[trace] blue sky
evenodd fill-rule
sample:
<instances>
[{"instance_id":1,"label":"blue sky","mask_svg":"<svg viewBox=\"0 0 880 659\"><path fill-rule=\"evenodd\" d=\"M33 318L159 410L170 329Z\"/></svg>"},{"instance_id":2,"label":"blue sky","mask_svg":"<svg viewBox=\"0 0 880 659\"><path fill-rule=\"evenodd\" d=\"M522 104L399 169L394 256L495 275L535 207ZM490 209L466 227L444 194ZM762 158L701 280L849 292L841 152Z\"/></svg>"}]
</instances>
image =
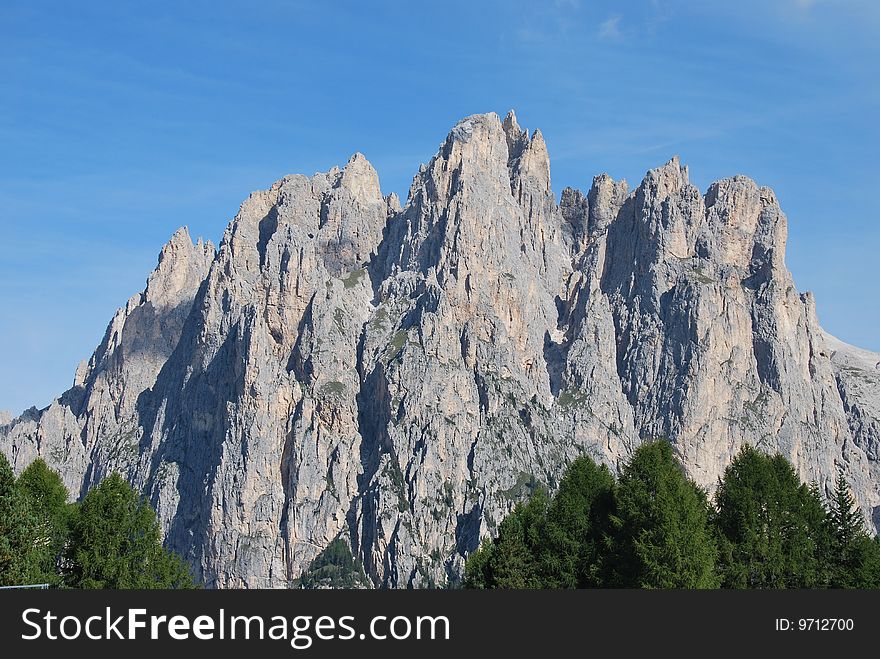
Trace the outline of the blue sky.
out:
<instances>
[{"instance_id":1,"label":"blue sky","mask_svg":"<svg viewBox=\"0 0 880 659\"><path fill-rule=\"evenodd\" d=\"M515 108L523 126L542 129L550 150L555 192L568 185L585 189L600 171L634 182L676 153L690 166L692 180L704 189L711 180L742 172L775 189L790 220L788 262L800 289L815 291L822 325L847 342L880 351L878 184L880 180L880 2L869 0L607 1L469 2L48 2L4 0L0 6L0 408L19 412L32 404L43 406L71 384L77 362L91 355L115 309L142 287L162 245L179 225L216 241L246 195L291 172L314 173L345 162L353 151L363 151L379 171L384 191L404 195L419 164L430 158L452 124L467 114Z\"/></svg>"}]
</instances>

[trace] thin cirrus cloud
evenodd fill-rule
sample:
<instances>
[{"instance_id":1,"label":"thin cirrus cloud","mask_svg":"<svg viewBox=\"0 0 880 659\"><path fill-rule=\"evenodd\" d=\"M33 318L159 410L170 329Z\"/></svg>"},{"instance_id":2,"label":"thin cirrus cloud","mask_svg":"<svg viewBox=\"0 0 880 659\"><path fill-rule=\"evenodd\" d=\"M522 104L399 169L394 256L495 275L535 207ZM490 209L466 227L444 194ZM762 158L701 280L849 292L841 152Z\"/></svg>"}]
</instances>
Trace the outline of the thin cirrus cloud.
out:
<instances>
[{"instance_id":1,"label":"thin cirrus cloud","mask_svg":"<svg viewBox=\"0 0 880 659\"><path fill-rule=\"evenodd\" d=\"M600 23L598 29L598 37L603 40L615 40L621 38L622 34L620 25L621 21L621 15L614 15L609 17Z\"/></svg>"}]
</instances>

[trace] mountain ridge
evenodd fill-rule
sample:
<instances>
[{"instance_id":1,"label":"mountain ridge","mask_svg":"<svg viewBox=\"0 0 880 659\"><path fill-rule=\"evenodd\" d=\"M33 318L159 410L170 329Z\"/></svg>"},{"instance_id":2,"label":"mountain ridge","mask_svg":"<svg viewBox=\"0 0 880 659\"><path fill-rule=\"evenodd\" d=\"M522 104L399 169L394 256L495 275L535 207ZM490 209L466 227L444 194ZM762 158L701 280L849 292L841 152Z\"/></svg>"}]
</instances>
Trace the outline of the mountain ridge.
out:
<instances>
[{"instance_id":1,"label":"mountain ridge","mask_svg":"<svg viewBox=\"0 0 880 659\"><path fill-rule=\"evenodd\" d=\"M469 116L454 126L434 157L417 172L403 208L395 195L382 196L377 172L359 152L345 166L311 176L291 175L247 197L216 248L179 230L165 247L145 290L117 312L93 358L77 371L74 386L44 410L32 410L0 425L0 446L18 472L39 454L60 472L75 494L112 471L119 471L155 504L168 544L186 557L209 586L277 587L292 584L322 549L341 537L376 586L425 586L456 582L465 557L538 482L553 486L565 465L583 451L615 468L644 440L667 438L692 477L710 489L743 443L786 454L804 478L827 490L842 467L867 518L880 523L880 374L861 353L842 348L818 327L812 295L798 293L783 260L788 223L773 192L740 175L716 182L701 194L677 157L648 172L636 189L600 174L586 194L566 187L557 203L551 187L549 155L541 132L524 132L512 111L503 120L493 113Z\"/></svg>"}]
</instances>

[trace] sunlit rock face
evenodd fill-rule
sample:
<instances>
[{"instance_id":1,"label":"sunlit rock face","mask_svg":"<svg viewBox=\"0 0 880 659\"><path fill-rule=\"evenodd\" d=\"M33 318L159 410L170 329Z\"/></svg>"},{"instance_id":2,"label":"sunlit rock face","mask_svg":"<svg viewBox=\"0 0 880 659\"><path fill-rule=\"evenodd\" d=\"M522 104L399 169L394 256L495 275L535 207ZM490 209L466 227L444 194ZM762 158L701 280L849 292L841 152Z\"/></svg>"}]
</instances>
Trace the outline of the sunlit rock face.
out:
<instances>
[{"instance_id":1,"label":"sunlit rock face","mask_svg":"<svg viewBox=\"0 0 880 659\"><path fill-rule=\"evenodd\" d=\"M566 188L558 205L551 187L549 155L541 133L522 130L511 112L503 121L494 114L468 116L453 128L433 159L416 173L406 204L381 192L377 173L361 153L325 174L286 177L245 200L218 248L178 231L164 248L145 289L116 313L94 355L77 370L74 385L47 408L0 418L0 446L18 472L39 455L60 472L74 496L116 470L145 493L157 509L168 545L184 555L209 587L285 587L291 585L330 542L342 538L375 586L420 587L453 583L460 578L465 557L538 482L553 489L567 463L584 452L617 469L642 441L669 440L691 477L710 490L744 443L788 456L804 479L828 489L842 468L868 518L880 518L880 356L841 343L819 329L811 294L799 294L784 262L787 223L773 192L740 175L715 183L702 195L677 157L648 173L636 189L599 175L587 193Z\"/></svg>"}]
</instances>

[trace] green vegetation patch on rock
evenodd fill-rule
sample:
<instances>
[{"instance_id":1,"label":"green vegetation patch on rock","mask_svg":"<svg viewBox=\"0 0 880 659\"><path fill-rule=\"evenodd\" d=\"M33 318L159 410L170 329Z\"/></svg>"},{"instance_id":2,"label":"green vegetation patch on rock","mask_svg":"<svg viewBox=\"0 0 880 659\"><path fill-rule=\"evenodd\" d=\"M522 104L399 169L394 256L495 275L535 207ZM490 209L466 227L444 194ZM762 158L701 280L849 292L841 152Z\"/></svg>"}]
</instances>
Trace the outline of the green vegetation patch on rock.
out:
<instances>
[{"instance_id":1,"label":"green vegetation patch on rock","mask_svg":"<svg viewBox=\"0 0 880 659\"><path fill-rule=\"evenodd\" d=\"M353 557L349 544L342 537L337 537L314 559L300 577L294 581L293 587L306 589L353 588L367 588L371 585L364 571L361 561Z\"/></svg>"}]
</instances>

